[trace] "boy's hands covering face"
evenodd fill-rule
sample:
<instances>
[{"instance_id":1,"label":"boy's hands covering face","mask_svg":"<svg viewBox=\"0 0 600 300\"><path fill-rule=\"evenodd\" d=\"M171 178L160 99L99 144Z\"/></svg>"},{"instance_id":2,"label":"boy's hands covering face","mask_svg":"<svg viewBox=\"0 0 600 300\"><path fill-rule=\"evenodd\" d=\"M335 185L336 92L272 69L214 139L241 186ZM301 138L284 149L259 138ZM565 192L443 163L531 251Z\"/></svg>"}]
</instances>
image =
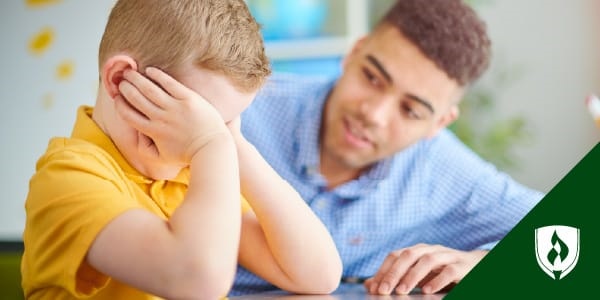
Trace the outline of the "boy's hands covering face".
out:
<instances>
[{"instance_id":1,"label":"boy's hands covering face","mask_svg":"<svg viewBox=\"0 0 600 300\"><path fill-rule=\"evenodd\" d=\"M212 105L199 95L159 69L149 67L146 71L147 78L138 72L133 70L124 71L124 79L119 85L120 95L115 98L116 109L120 116L134 128L139 131L140 145L148 146L143 151L153 151L156 156L164 160L185 165L189 165L194 155L207 143L213 138L222 134L229 134L224 122L220 115Z\"/></svg>"}]
</instances>

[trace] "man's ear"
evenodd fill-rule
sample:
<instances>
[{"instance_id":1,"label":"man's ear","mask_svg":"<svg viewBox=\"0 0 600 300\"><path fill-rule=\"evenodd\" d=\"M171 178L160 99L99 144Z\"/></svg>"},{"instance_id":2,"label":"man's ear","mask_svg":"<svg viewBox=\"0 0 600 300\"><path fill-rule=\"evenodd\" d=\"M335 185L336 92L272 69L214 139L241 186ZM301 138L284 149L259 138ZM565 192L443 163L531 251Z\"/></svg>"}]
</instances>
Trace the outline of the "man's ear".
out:
<instances>
[{"instance_id":1,"label":"man's ear","mask_svg":"<svg viewBox=\"0 0 600 300\"><path fill-rule=\"evenodd\" d=\"M442 129L447 127L459 117L460 111L458 105L453 105L437 122L431 130L429 134L428 133L427 138L432 138Z\"/></svg>"},{"instance_id":2,"label":"man's ear","mask_svg":"<svg viewBox=\"0 0 600 300\"><path fill-rule=\"evenodd\" d=\"M120 94L119 87L120 82L123 80L123 72L128 69L137 70L137 64L135 60L131 57L127 55L117 55L109 57L102 66L101 75L101 83L108 94L113 99Z\"/></svg>"},{"instance_id":3,"label":"man's ear","mask_svg":"<svg viewBox=\"0 0 600 300\"><path fill-rule=\"evenodd\" d=\"M349 62L350 58L351 57L357 54L364 44L367 38L367 36L363 36L355 42L350 51L344 57L342 61L342 68L345 68Z\"/></svg>"}]
</instances>

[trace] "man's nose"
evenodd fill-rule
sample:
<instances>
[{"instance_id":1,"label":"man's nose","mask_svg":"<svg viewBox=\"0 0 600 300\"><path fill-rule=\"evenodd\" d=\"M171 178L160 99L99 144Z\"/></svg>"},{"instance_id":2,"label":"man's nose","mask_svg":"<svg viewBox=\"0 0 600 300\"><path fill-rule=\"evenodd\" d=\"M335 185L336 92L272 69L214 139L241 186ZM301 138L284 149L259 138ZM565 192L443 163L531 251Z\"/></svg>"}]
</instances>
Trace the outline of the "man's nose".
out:
<instances>
[{"instance_id":1,"label":"man's nose","mask_svg":"<svg viewBox=\"0 0 600 300\"><path fill-rule=\"evenodd\" d=\"M381 127L387 124L389 117L392 111L392 102L391 100L379 97L381 98L376 98L364 100L360 105L360 111L368 125Z\"/></svg>"}]
</instances>

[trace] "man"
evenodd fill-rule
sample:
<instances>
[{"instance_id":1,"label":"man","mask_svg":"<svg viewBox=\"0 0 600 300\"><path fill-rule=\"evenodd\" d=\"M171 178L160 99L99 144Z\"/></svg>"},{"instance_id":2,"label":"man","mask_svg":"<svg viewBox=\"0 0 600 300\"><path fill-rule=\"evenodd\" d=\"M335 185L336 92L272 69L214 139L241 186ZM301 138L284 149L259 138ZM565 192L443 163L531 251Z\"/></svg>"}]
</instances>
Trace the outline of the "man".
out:
<instances>
[{"instance_id":1,"label":"man","mask_svg":"<svg viewBox=\"0 0 600 300\"><path fill-rule=\"evenodd\" d=\"M469 6L458 0L398 0L370 35L358 41L343 62L343 73L336 81L288 76L273 76L243 116L243 132L279 173L295 187L328 228L336 243L344 264L343 279L365 281L365 288L372 294L407 293L420 286L423 293L435 293L460 281L484 256L541 198L542 194L519 184L465 147L446 127L459 116L458 104L468 86L480 77L489 64L490 44L484 25ZM233 293L256 292L272 288L242 268L239 268Z\"/></svg>"}]
</instances>

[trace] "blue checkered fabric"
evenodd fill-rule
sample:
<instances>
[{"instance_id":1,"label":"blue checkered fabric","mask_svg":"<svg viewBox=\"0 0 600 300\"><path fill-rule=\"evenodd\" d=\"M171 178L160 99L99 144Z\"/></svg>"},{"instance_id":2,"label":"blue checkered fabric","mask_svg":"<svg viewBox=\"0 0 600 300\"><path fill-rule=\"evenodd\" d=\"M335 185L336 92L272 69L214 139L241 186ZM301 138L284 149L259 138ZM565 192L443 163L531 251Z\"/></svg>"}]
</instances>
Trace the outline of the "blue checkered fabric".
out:
<instances>
[{"instance_id":1,"label":"blue checkered fabric","mask_svg":"<svg viewBox=\"0 0 600 300\"><path fill-rule=\"evenodd\" d=\"M387 254L391 251L419 243L438 244L461 250L490 249L504 236L536 205L543 195L518 183L476 155L447 130L441 131L435 138L422 141L388 159L377 164L359 178L331 190L326 190L326 183L318 169L319 159L318 136L324 101L335 80L323 78L310 78L287 74L274 74L248 109L242 115L242 131L280 175L294 186L329 230L335 241L343 261L345 277L370 277L376 272ZM264 291L276 288L239 266L231 296Z\"/></svg>"}]
</instances>

